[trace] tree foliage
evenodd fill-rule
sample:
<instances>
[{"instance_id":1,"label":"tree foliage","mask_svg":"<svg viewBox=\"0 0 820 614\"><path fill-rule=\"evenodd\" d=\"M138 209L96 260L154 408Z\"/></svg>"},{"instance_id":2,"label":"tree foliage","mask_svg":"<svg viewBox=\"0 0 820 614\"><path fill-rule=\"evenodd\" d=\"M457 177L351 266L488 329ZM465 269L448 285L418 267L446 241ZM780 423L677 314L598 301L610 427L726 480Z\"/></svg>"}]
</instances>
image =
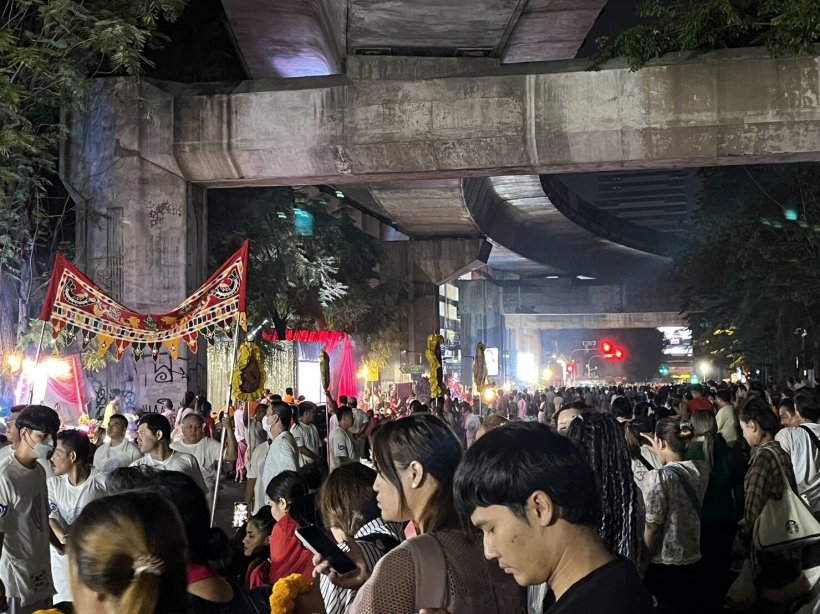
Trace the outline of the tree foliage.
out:
<instances>
[{"instance_id":1,"label":"tree foliage","mask_svg":"<svg viewBox=\"0 0 820 614\"><path fill-rule=\"evenodd\" d=\"M382 257L378 240L359 229L336 199L314 187L230 190L209 195L209 224L218 230L211 232L211 268L215 268L247 239L251 240L248 295L249 321L253 324L269 320L282 340L287 329L340 330L361 335L368 348L368 360L376 367L384 366L390 353L395 350L401 289L398 283L378 283L378 266ZM300 235L294 218L297 209L310 215L313 221L312 235Z\"/></svg>"},{"instance_id":2,"label":"tree foliage","mask_svg":"<svg viewBox=\"0 0 820 614\"><path fill-rule=\"evenodd\" d=\"M703 184L696 223L690 230L692 250L679 258L676 266L684 285L683 308L690 316L696 351L711 354L723 367L771 365L780 376L793 373L796 357L802 357L803 364L816 363L820 346L820 269L816 266L820 259L820 164L795 164L703 169L700 174Z\"/></svg>"},{"instance_id":3,"label":"tree foliage","mask_svg":"<svg viewBox=\"0 0 820 614\"><path fill-rule=\"evenodd\" d=\"M0 11L0 289L0 352L8 352L28 330L30 301L39 271L44 269L56 249L61 226L71 205L67 198L55 207L49 205L48 193L55 180L60 141L67 133L63 110L80 104L89 77L119 74L140 75L146 63L146 51L164 42L156 30L158 19L174 20L188 0L8 0Z\"/></svg>"},{"instance_id":4,"label":"tree foliage","mask_svg":"<svg viewBox=\"0 0 820 614\"><path fill-rule=\"evenodd\" d=\"M716 49L757 46L767 46L773 55L812 53L816 43L820 42L820 0L645 0L639 7L637 13L639 23L623 32L613 40L603 36L596 41L599 49L592 57L593 67L598 67L605 62L616 57L626 57L632 70L637 70L649 61L669 52L684 51L702 52Z\"/></svg>"}]
</instances>

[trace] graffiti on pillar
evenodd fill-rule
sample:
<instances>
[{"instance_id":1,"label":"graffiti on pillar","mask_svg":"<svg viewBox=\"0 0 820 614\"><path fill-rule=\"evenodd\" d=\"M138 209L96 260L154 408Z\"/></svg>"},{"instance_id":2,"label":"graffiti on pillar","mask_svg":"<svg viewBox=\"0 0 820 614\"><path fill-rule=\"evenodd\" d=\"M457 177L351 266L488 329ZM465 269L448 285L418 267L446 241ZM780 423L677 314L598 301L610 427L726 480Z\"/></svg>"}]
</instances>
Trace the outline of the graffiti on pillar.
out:
<instances>
[{"instance_id":1,"label":"graffiti on pillar","mask_svg":"<svg viewBox=\"0 0 820 614\"><path fill-rule=\"evenodd\" d=\"M168 353L163 352L159 356L156 363L154 363L154 382L162 384L174 383L176 380L187 381L188 375L186 368L187 364L187 358L178 358L175 362Z\"/></svg>"},{"instance_id":2,"label":"graffiti on pillar","mask_svg":"<svg viewBox=\"0 0 820 614\"><path fill-rule=\"evenodd\" d=\"M127 411L131 411L135 408L136 396L133 386L133 382L129 379L109 388L108 388L104 382L98 379L92 374L86 374L91 383L94 394L94 409L92 417L101 415L110 398L111 391L117 389L121 391L122 397L123 409Z\"/></svg>"},{"instance_id":3,"label":"graffiti on pillar","mask_svg":"<svg viewBox=\"0 0 820 614\"><path fill-rule=\"evenodd\" d=\"M149 207L148 212L149 220L149 224L152 229L160 230L164 227L166 219L170 216L181 217L182 213L182 208L180 204L175 204L168 201L164 201L157 203L149 200Z\"/></svg>"}]
</instances>

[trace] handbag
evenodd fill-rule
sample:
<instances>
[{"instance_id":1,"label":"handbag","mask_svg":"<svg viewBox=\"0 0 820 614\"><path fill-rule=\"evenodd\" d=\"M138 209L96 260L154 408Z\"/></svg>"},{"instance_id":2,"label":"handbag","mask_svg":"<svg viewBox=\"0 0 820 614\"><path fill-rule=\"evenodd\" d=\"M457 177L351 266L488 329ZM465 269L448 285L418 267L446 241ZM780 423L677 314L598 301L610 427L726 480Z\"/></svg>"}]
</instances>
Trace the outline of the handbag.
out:
<instances>
[{"instance_id":1,"label":"handbag","mask_svg":"<svg viewBox=\"0 0 820 614\"><path fill-rule=\"evenodd\" d=\"M770 498L765 504L754 524L753 531L753 540L755 547L761 550L774 551L800 545L806 545L820 541L820 524L802 498L792 490L780 456L776 452L771 451L777 462L784 484L783 495L778 499Z\"/></svg>"}]
</instances>

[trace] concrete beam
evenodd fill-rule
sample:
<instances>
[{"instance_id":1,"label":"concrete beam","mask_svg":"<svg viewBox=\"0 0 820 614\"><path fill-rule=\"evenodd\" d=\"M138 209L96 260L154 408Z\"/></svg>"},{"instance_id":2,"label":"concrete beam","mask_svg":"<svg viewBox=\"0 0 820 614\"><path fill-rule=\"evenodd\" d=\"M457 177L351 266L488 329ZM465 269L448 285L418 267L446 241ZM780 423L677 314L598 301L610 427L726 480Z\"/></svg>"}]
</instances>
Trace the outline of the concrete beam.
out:
<instances>
[{"instance_id":1,"label":"concrete beam","mask_svg":"<svg viewBox=\"0 0 820 614\"><path fill-rule=\"evenodd\" d=\"M493 71L466 76L402 81L351 80L339 77L201 85L157 84L173 93L173 154L186 180L213 185L286 185L300 183L351 183L440 178L791 161L820 159L820 57L807 56L772 59L764 48L715 52L690 59L673 54L634 73L618 63L598 72L588 72L586 61L507 65Z\"/></svg>"},{"instance_id":2,"label":"concrete beam","mask_svg":"<svg viewBox=\"0 0 820 614\"><path fill-rule=\"evenodd\" d=\"M644 313L607 313L591 314L587 313L569 314L563 314L505 315L506 326L510 329L531 331L540 330L610 329L651 328L666 326L687 326L684 318L679 312L646 312Z\"/></svg>"}]
</instances>

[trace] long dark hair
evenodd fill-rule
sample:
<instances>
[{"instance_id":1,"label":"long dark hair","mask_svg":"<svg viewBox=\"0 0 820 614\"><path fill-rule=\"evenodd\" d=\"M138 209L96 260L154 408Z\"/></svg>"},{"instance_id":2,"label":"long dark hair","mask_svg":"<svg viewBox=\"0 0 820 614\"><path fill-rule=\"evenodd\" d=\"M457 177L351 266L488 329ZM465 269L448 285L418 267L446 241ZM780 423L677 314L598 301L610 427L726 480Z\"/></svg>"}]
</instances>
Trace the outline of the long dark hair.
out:
<instances>
[{"instance_id":1,"label":"long dark hair","mask_svg":"<svg viewBox=\"0 0 820 614\"><path fill-rule=\"evenodd\" d=\"M626 557L636 563L642 539L639 490L633 478L631 457L624 434L624 428L612 415L593 412L586 414L583 420L573 420L567 432L568 437L578 442L592 468L601 503L601 512L597 530L602 540L612 552Z\"/></svg>"},{"instance_id":2,"label":"long dark hair","mask_svg":"<svg viewBox=\"0 0 820 614\"><path fill-rule=\"evenodd\" d=\"M272 502L283 498L289 505L288 513L300 527L318 524L314 499L310 496L307 482L301 474L295 471L283 471L271 480L266 489L267 496Z\"/></svg>"},{"instance_id":3,"label":"long dark hair","mask_svg":"<svg viewBox=\"0 0 820 614\"><path fill-rule=\"evenodd\" d=\"M419 517L415 519L426 534L445 528L460 528L460 522L454 507L453 488L454 475L462 455L462 448L457 438L443 420L429 413L417 413L382 425L372 436L373 457L376 469L381 474L398 489L403 507L407 504L398 471L403 471L415 460L438 481L438 488Z\"/></svg>"}]
</instances>

